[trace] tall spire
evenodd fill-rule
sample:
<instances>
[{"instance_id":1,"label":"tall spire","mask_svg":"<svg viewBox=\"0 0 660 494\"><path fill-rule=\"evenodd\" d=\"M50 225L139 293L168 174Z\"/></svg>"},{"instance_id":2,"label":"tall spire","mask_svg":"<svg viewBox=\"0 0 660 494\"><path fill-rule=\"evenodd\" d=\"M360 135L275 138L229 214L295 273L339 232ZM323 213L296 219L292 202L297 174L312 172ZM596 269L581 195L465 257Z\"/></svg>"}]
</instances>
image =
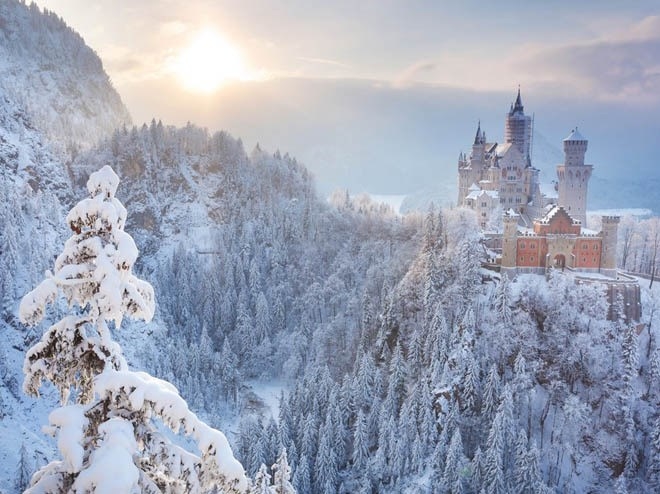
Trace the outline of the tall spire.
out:
<instances>
[{"instance_id":1,"label":"tall spire","mask_svg":"<svg viewBox=\"0 0 660 494\"><path fill-rule=\"evenodd\" d=\"M474 145L482 144L481 143L482 135L480 125L480 119L478 122L478 126L475 137L474 141Z\"/></svg>"},{"instance_id":2,"label":"tall spire","mask_svg":"<svg viewBox=\"0 0 660 494\"><path fill-rule=\"evenodd\" d=\"M511 114L519 112L524 113L523 109L524 109L521 99L520 86L518 86L518 90L516 99L510 112Z\"/></svg>"}]
</instances>

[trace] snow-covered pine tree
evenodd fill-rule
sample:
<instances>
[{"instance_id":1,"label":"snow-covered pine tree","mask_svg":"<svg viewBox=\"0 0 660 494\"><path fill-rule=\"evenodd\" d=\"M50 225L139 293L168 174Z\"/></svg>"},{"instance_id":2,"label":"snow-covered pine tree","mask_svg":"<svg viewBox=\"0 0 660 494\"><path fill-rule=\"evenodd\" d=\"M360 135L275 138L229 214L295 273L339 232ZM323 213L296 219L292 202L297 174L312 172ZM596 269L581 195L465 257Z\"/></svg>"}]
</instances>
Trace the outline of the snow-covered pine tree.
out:
<instances>
[{"instance_id":1,"label":"snow-covered pine tree","mask_svg":"<svg viewBox=\"0 0 660 494\"><path fill-rule=\"evenodd\" d=\"M512 320L511 299L511 290L510 286L511 284L506 274L504 274L496 289L493 302L493 306L498 317L504 326L509 326Z\"/></svg>"},{"instance_id":2,"label":"snow-covered pine tree","mask_svg":"<svg viewBox=\"0 0 660 494\"><path fill-rule=\"evenodd\" d=\"M352 455L353 467L358 471L364 470L369 458L369 449L367 433L367 424L365 416L362 410L358 410L353 437L353 448Z\"/></svg>"},{"instance_id":3,"label":"snow-covered pine tree","mask_svg":"<svg viewBox=\"0 0 660 494\"><path fill-rule=\"evenodd\" d=\"M266 465L261 464L255 476L253 485L250 490L250 494L274 494L270 486L270 482L271 478L269 473L268 473Z\"/></svg>"},{"instance_id":4,"label":"snow-covered pine tree","mask_svg":"<svg viewBox=\"0 0 660 494\"><path fill-rule=\"evenodd\" d=\"M150 321L155 310L152 286L136 277L131 272L138 253L134 241L124 230L127 209L114 197L120 180L110 167L106 166L91 175L87 184L90 197L79 202L68 214L67 221L73 233L55 262L54 273L47 272L45 280L22 299L19 316L25 324L35 325L43 319L47 307L62 293L70 306L79 306L72 313L50 327L37 344L28 350L24 365L24 391L37 397L43 380L49 380L60 393L62 406L51 412L49 432L57 436L62 460L49 463L34 475L27 493L74 492L116 493L158 492L187 493L215 492L230 493L246 491L247 481L242 466L234 458L225 436L199 420L171 384L144 373L129 371L119 345L112 339L108 322L114 322L115 329L119 329L124 316ZM162 432L155 419L159 419L176 433L181 428L196 440L201 458L174 444Z\"/></svg>"},{"instance_id":5,"label":"snow-covered pine tree","mask_svg":"<svg viewBox=\"0 0 660 494\"><path fill-rule=\"evenodd\" d=\"M14 482L14 486L19 492L23 492L28 487L32 470L25 443L22 443L20 450L20 455L18 464L16 470Z\"/></svg>"},{"instance_id":6,"label":"snow-covered pine tree","mask_svg":"<svg viewBox=\"0 0 660 494\"><path fill-rule=\"evenodd\" d=\"M275 464L272 465L273 477L273 489L275 494L295 494L295 490L290 482L291 474L291 469L288 462L286 449L283 449L278 458Z\"/></svg>"}]
</instances>

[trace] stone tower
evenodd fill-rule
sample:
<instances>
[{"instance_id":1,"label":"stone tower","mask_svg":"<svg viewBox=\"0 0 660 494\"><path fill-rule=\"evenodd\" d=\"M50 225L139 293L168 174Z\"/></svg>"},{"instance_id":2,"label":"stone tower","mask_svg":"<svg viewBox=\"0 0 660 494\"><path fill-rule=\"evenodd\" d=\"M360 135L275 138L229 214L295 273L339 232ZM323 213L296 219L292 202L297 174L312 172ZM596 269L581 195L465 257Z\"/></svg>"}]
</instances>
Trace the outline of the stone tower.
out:
<instances>
[{"instance_id":1,"label":"stone tower","mask_svg":"<svg viewBox=\"0 0 660 494\"><path fill-rule=\"evenodd\" d=\"M502 274L507 274L511 279L515 276L517 269L516 270L517 252L517 232L519 217L519 215L510 210L503 215L502 255L501 262L501 270Z\"/></svg>"},{"instance_id":2,"label":"stone tower","mask_svg":"<svg viewBox=\"0 0 660 494\"><path fill-rule=\"evenodd\" d=\"M617 262L617 253L618 225L621 218L617 216L602 216L602 241L601 264L600 269L601 273L612 278L616 278Z\"/></svg>"},{"instance_id":3,"label":"stone tower","mask_svg":"<svg viewBox=\"0 0 660 494\"><path fill-rule=\"evenodd\" d=\"M525 166L531 166L530 145L531 141L532 125L531 117L524 114L524 108L522 103L519 87L516 99L506 117L505 122L505 143L511 143L516 146L526 161Z\"/></svg>"},{"instance_id":4,"label":"stone tower","mask_svg":"<svg viewBox=\"0 0 660 494\"><path fill-rule=\"evenodd\" d=\"M558 205L563 207L572 217L580 221L583 227L586 227L586 212L588 183L593 169L593 165L585 165L584 160L588 142L575 128L563 142L565 158L563 164L557 166L558 184Z\"/></svg>"}]
</instances>

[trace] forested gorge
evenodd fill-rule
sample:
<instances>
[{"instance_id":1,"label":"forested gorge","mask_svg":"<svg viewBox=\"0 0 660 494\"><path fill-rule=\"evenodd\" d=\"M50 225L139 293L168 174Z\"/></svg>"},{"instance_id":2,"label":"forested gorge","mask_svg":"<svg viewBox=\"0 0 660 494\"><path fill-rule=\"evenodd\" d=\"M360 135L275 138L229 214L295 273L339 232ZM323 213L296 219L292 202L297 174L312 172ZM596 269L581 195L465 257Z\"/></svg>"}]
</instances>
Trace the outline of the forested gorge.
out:
<instances>
[{"instance_id":1,"label":"forested gorge","mask_svg":"<svg viewBox=\"0 0 660 494\"><path fill-rule=\"evenodd\" d=\"M178 130L152 121L151 125L116 132L108 142L72 163L71 174L81 182L89 171L108 163L126 178L120 193L134 216L127 223L149 255L141 269L155 287L164 329L135 354L155 374L176 383L188 401L217 425L239 420L234 442L237 455L252 477L263 465L272 465L285 447L298 492L527 492L600 490L627 487L633 491L657 485L657 455L647 453L657 442L656 411L660 359L652 329L638 336L625 321L607 322L604 294L596 288L578 284L559 274L548 281L524 275L514 282L481 272L482 247L474 218L466 210L437 210L401 217L367 199L336 192L329 205L316 198L308 172L292 158L256 148L247 156L240 140L189 125ZM255 398L250 385L275 379L284 387L276 418ZM199 225L214 225L202 236Z\"/></svg>"},{"instance_id":2,"label":"forested gorge","mask_svg":"<svg viewBox=\"0 0 660 494\"><path fill-rule=\"evenodd\" d=\"M91 171L109 163L123 178L118 194L129 210L127 226L142 252L136 271L155 286L158 322L148 328L134 323L124 345L134 364L176 384L192 408L233 437L234 451L250 476L264 478L285 447L293 471L292 482L299 492L523 492L613 490L636 492L660 488L660 421L657 411L660 368L654 313L658 303L653 291L645 292L645 320L651 323L639 333L624 321L607 321L604 293L560 275L547 280L522 276L513 282L481 269L483 250L474 219L468 211L430 209L427 213L397 216L387 207L338 191L328 203L316 198L311 177L293 158L255 148L248 156L241 142L224 133L213 134L191 125L179 129L156 124L118 131L97 148L80 155L68 168L75 189L83 184ZM15 301L40 278L62 240L62 207L53 194L5 177L1 190L4 228L0 260L12 276L3 277L2 296L5 324L16 326ZM20 395L20 378L9 364L14 357L2 360L3 414ZM255 386L272 381L283 388L278 410L272 410L255 395ZM32 343L37 335L27 329L20 347ZM62 203L73 194L57 186Z\"/></svg>"}]
</instances>

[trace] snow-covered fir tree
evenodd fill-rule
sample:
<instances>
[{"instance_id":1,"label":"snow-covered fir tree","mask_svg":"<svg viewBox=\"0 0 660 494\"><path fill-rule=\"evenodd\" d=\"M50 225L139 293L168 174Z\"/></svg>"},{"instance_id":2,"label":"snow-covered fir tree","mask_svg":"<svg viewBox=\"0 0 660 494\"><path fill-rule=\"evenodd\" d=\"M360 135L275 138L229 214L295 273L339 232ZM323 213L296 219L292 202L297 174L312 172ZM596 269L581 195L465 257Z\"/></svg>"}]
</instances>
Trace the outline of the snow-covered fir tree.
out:
<instances>
[{"instance_id":1,"label":"snow-covered fir tree","mask_svg":"<svg viewBox=\"0 0 660 494\"><path fill-rule=\"evenodd\" d=\"M115 196L120 181L111 168L107 166L91 175L87 183L89 197L79 202L67 215L67 222L73 233L55 262L55 267L37 287L23 298L20 309L21 320L30 326L39 323L45 316L47 307L63 294L72 312L48 328L40 341L26 353L24 391L37 397L43 380L51 382L60 393L61 405L49 415L50 433L57 436L61 460L53 461L38 471L32 478L28 493L63 492L195 492L244 492L248 485L241 464L235 460L225 436L199 420L171 384L144 373L129 370L119 345L112 339L111 326L119 330L124 316L150 321L154 312L154 296L152 287L131 273L139 252L132 238L124 230L127 211ZM197 456L175 444L160 430L159 421L177 433L180 429L194 439L201 454Z\"/></svg>"}]
</instances>

